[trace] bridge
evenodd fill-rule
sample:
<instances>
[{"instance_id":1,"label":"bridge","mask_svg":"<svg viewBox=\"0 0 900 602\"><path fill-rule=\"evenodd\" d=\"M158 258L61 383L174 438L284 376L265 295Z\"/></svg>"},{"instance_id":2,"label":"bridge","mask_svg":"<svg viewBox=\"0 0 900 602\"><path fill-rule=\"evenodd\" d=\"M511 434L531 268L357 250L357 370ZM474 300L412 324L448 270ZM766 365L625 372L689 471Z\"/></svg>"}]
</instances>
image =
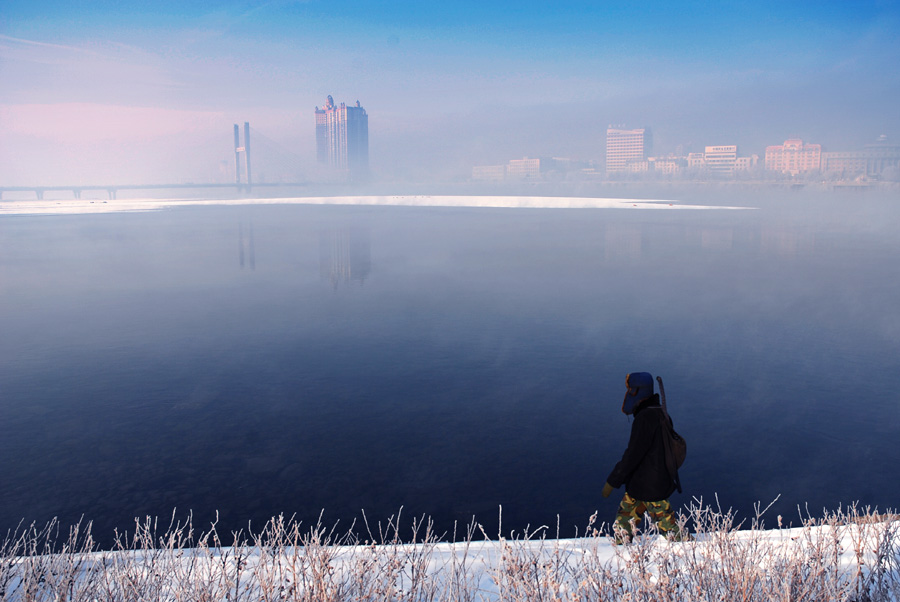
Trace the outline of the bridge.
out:
<instances>
[{"instance_id":1,"label":"bridge","mask_svg":"<svg viewBox=\"0 0 900 602\"><path fill-rule=\"evenodd\" d=\"M233 189L240 193L249 194L253 188L294 187L305 186L308 182L259 182L253 183L251 175L250 130L249 122L245 122L243 127L244 139L241 145L240 127L234 123L234 173L235 179L233 183L183 183L161 184L118 184L31 186L0 186L0 201L5 193L22 192L34 192L38 200L43 200L46 192L71 191L76 199L81 199L84 191L106 191L109 200L115 200L118 192L126 190L149 190L208 189ZM275 153L285 156L296 164L297 156L266 137L254 128L254 139L261 138L269 150L275 148ZM242 171L246 181L242 182Z\"/></svg>"},{"instance_id":2,"label":"bridge","mask_svg":"<svg viewBox=\"0 0 900 602\"><path fill-rule=\"evenodd\" d=\"M205 183L157 184L123 185L71 185L49 186L0 186L0 201L6 192L35 192L37 200L43 200L45 192L62 191L71 191L76 199L81 199L84 191L106 191L110 200L115 200L118 191L125 190L195 189L235 189L239 192L249 193L252 188L270 187L293 187L306 186L307 182L283 182L279 183L255 183L251 184Z\"/></svg>"}]
</instances>

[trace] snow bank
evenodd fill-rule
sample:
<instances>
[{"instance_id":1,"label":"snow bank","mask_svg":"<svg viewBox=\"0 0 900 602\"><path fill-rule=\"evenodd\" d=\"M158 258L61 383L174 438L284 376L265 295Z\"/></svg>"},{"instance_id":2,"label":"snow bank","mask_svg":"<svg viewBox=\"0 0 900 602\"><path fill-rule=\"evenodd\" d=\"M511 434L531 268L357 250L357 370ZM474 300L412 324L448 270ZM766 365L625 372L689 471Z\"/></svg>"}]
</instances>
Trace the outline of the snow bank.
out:
<instances>
[{"instance_id":1,"label":"snow bank","mask_svg":"<svg viewBox=\"0 0 900 602\"><path fill-rule=\"evenodd\" d=\"M190 524L172 524L161 532L151 519L137 523L134 534L121 540L116 551L95 551L87 529L73 528L64 542L55 542L59 526L26 530L0 544L0 600L298 600L311 601L390 600L454 601L535 600L651 600L666 601L721 600L900 601L900 516L849 509L795 528L764 530L756 519L748 529L736 530L733 515L695 505L681 523L692 528L693 538L685 542L667 541L652 530L639 534L630 545L614 545L611 538L592 529L586 536L572 539L545 539L545 529L491 540L473 524L459 543L438 542L426 520L414 522L409 544L401 541L394 519L367 542L354 535L340 535L319 525L307 528L282 517L273 518L259 534L238 534L225 546L213 528L196 537Z\"/></svg>"},{"instance_id":2,"label":"snow bank","mask_svg":"<svg viewBox=\"0 0 900 602\"><path fill-rule=\"evenodd\" d=\"M507 196L399 196L292 197L280 198L197 200L173 199L77 200L20 200L0 201L0 215L81 214L119 212L154 211L175 207L192 206L249 205L280 205L289 204L312 205L357 205L380 206L525 208L563 209L568 208L674 209L742 209L738 207L711 206L684 204L674 200L647 200L600 198Z\"/></svg>"}]
</instances>

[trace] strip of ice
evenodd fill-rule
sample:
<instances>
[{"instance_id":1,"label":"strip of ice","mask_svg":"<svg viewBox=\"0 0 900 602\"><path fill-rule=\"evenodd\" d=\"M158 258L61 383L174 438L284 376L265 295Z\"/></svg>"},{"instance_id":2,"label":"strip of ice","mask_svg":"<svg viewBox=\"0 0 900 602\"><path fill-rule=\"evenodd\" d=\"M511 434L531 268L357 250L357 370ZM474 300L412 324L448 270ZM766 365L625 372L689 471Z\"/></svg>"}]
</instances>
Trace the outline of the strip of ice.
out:
<instances>
[{"instance_id":1,"label":"strip of ice","mask_svg":"<svg viewBox=\"0 0 900 602\"><path fill-rule=\"evenodd\" d=\"M0 215L75 214L152 211L187 206L258 205L350 205L383 206L447 207L522 208L545 209L661 209L665 210L702 209L747 209L742 207L688 204L675 200L608 198L510 196L450 196L399 195L395 196L332 196L204 200L184 199L173 199L73 200L20 200L0 201Z\"/></svg>"}]
</instances>

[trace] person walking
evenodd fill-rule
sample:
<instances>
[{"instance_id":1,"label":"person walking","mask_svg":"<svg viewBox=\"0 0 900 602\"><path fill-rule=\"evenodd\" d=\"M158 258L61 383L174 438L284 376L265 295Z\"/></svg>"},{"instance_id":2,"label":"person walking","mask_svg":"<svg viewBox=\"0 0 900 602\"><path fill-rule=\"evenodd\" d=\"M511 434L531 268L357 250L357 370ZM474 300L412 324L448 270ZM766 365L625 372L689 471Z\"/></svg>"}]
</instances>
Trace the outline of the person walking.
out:
<instances>
[{"instance_id":1,"label":"person walking","mask_svg":"<svg viewBox=\"0 0 900 602\"><path fill-rule=\"evenodd\" d=\"M670 539L681 540L681 534L668 499L676 488L676 475L671 475L666 462L666 441L663 431L664 426L663 411L658 394L654 393L653 377L648 372L637 372L626 375L627 390L622 407L622 413L634 416L629 442L621 460L617 463L608 477L602 491L602 496L607 499L613 490L625 485L625 492L616 516L614 528L616 543L629 543L634 535L632 525L638 525L646 512L663 535Z\"/></svg>"}]
</instances>

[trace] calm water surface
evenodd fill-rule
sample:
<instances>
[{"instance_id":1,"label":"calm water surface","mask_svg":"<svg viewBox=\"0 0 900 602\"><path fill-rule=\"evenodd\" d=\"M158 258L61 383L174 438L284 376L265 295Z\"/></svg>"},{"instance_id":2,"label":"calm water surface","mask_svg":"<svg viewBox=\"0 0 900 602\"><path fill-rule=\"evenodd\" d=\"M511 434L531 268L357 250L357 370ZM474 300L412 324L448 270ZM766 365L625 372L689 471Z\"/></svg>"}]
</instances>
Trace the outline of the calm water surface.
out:
<instances>
[{"instance_id":1,"label":"calm water surface","mask_svg":"<svg viewBox=\"0 0 900 602\"><path fill-rule=\"evenodd\" d=\"M861 197L750 199L751 210L528 210L280 206L182 208L152 213L0 218L0 532L26 521L93 519L100 540L133 524L134 517L193 513L196 524L208 523L218 510L221 530L261 524L277 513L348 524L364 510L371 520L383 520L397 512L432 515L442 530L473 516L494 532L501 504L505 530L557 522L569 536L596 510L611 520L619 498L603 500L598 492L627 442L630 423L619 411L627 371L647 371L664 376L671 413L690 445L676 506L701 496L750 514L753 503L781 497L771 512L797 518L798 504L818 513L853 501L893 508L900 502L898 372L900 352L899 203Z\"/></svg>"}]
</instances>

